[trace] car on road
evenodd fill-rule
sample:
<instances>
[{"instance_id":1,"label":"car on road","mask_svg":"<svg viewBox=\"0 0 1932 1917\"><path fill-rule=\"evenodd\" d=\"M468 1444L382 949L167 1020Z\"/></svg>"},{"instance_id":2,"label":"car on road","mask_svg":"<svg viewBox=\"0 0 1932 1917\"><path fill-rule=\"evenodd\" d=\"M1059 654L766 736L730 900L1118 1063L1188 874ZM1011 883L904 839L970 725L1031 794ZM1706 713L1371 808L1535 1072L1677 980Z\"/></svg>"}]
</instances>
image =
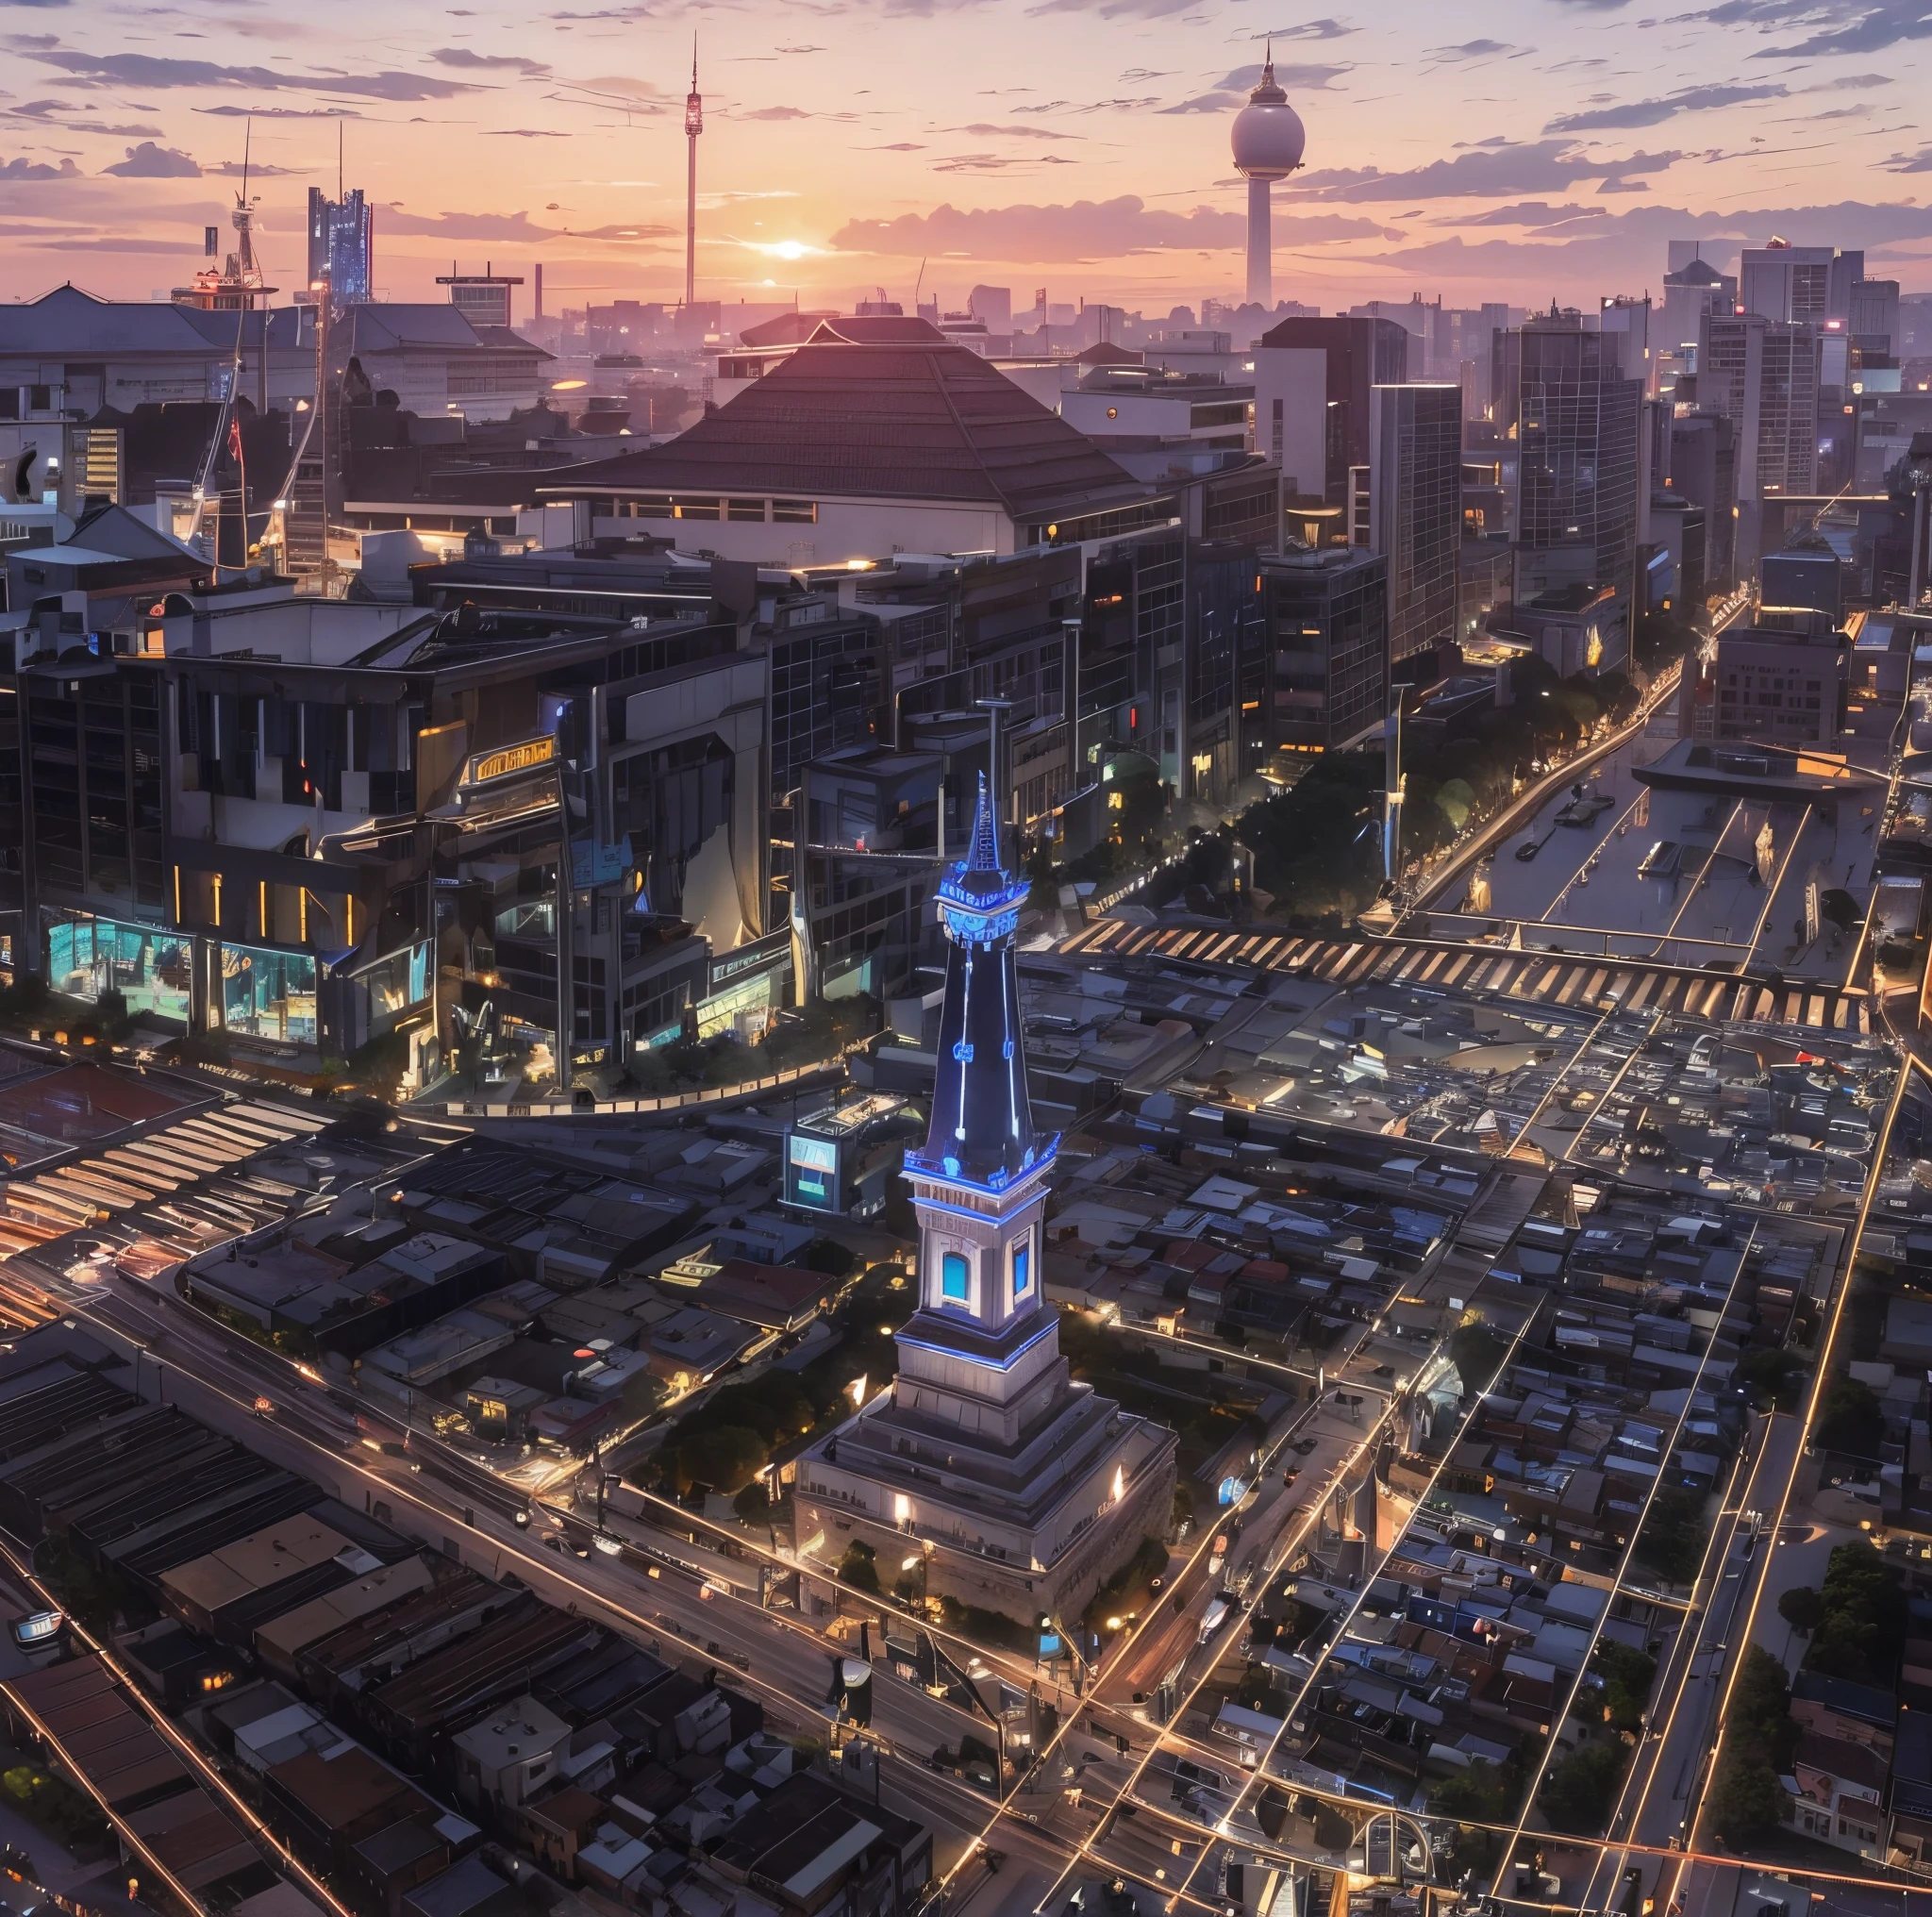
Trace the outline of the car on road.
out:
<instances>
[{"instance_id":1,"label":"car on road","mask_svg":"<svg viewBox=\"0 0 1932 1917\"><path fill-rule=\"evenodd\" d=\"M1299 1455L1306 1457L1316 1448L1319 1441L1310 1437L1297 1441L1291 1448Z\"/></svg>"},{"instance_id":2,"label":"car on road","mask_svg":"<svg viewBox=\"0 0 1932 1917\"><path fill-rule=\"evenodd\" d=\"M1537 856L1541 849L1541 842L1534 839L1527 841L1518 847L1514 856L1519 862L1531 862Z\"/></svg>"}]
</instances>

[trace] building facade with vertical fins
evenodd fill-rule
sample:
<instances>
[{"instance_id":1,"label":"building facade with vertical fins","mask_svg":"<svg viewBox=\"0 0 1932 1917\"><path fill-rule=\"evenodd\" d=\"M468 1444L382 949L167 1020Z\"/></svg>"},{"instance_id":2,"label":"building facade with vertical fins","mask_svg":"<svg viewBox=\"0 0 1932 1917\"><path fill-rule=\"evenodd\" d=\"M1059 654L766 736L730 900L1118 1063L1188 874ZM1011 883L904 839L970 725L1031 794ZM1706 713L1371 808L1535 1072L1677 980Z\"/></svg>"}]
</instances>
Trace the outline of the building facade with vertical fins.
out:
<instances>
[{"instance_id":1,"label":"building facade with vertical fins","mask_svg":"<svg viewBox=\"0 0 1932 1917\"><path fill-rule=\"evenodd\" d=\"M1042 1222L1058 1138L1035 1133L1028 1093L1013 939L1028 882L1004 869L995 817L983 780L968 855L942 880L937 896L948 954L930 1134L905 1160L920 1226L917 1310L896 1334L898 1372L891 1391L798 1458L795 1506L798 1550L831 1566L854 1542L871 1546L889 1587L909 1555L924 1558L924 1591L1026 1621L1074 1617L1102 1581L1169 1524L1175 1475L1175 1434L1076 1384L1058 1347L1057 1312L1042 1297Z\"/></svg>"}]
</instances>

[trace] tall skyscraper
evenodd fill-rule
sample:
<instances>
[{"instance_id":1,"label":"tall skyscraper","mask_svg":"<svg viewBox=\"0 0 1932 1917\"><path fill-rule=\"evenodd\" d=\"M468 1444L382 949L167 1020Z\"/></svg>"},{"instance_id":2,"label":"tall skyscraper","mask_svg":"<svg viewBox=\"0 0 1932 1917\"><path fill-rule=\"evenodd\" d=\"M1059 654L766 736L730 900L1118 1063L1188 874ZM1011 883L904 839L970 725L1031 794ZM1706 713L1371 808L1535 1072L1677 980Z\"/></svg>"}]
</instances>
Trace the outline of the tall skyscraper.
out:
<instances>
[{"instance_id":1,"label":"tall skyscraper","mask_svg":"<svg viewBox=\"0 0 1932 1917\"><path fill-rule=\"evenodd\" d=\"M1854 285L1864 278L1863 250L1840 251L1829 246L1795 246L1776 237L1764 247L1743 249L1740 272L1738 307L1774 322L1808 322L1821 326L1828 320L1847 321L1850 316Z\"/></svg>"},{"instance_id":2,"label":"tall skyscraper","mask_svg":"<svg viewBox=\"0 0 1932 1917\"><path fill-rule=\"evenodd\" d=\"M1616 340L1621 366L1626 376L1641 381L1647 398L1656 396L1656 342L1652 334L1657 319L1648 294L1639 297L1621 295L1601 298L1596 330Z\"/></svg>"},{"instance_id":3,"label":"tall skyscraper","mask_svg":"<svg viewBox=\"0 0 1932 1917\"><path fill-rule=\"evenodd\" d=\"M321 189L311 188L308 195L308 285L326 280L336 309L373 301L373 214L360 189L339 192L339 197L331 201Z\"/></svg>"},{"instance_id":4,"label":"tall skyscraper","mask_svg":"<svg viewBox=\"0 0 1932 1917\"><path fill-rule=\"evenodd\" d=\"M1424 364L1417 364L1412 352L1410 372L1415 377L1441 381L1455 380L1462 386L1465 419L1486 419L1491 408L1490 379L1495 333L1523 319L1504 303L1487 303L1476 308L1435 308L1432 336Z\"/></svg>"},{"instance_id":5,"label":"tall skyscraper","mask_svg":"<svg viewBox=\"0 0 1932 1917\"><path fill-rule=\"evenodd\" d=\"M904 1159L920 1228L916 1310L895 1334L899 1361L891 1391L802 1454L796 1466L796 1532L801 1559L841 1531L868 1545L893 1573L908 1551L923 1558L925 1590L1027 1622L1074 1614L1148 1534L1165 1533L1174 1481L1175 1435L1074 1382L1058 1342L1058 1309L1044 1301L1043 1213L1058 1137L1036 1133L1030 1108L1014 938L1028 882L1004 869L997 818L983 777L966 858L949 869L936 894L947 952L929 1136Z\"/></svg>"},{"instance_id":6,"label":"tall skyscraper","mask_svg":"<svg viewBox=\"0 0 1932 1917\"><path fill-rule=\"evenodd\" d=\"M1012 332L1012 293L1009 288L976 284L971 291L968 300L968 311L984 324L990 335L1007 336Z\"/></svg>"},{"instance_id":7,"label":"tall skyscraper","mask_svg":"<svg viewBox=\"0 0 1932 1917\"><path fill-rule=\"evenodd\" d=\"M1411 340L1402 325L1386 318L1345 317L1284 319L1255 343L1255 448L1278 465L1291 495L1339 507L1346 502L1349 468L1369 465L1370 389L1376 384L1402 384L1409 378Z\"/></svg>"},{"instance_id":8,"label":"tall skyscraper","mask_svg":"<svg viewBox=\"0 0 1932 1917\"><path fill-rule=\"evenodd\" d=\"M1370 547L1388 558L1389 658L1394 668L1455 638L1461 527L1461 389L1459 384L1375 385L1370 393ZM1413 668L1392 674L1397 679L1416 676Z\"/></svg>"},{"instance_id":9,"label":"tall skyscraper","mask_svg":"<svg viewBox=\"0 0 1932 1917\"><path fill-rule=\"evenodd\" d=\"M1248 181L1246 301L1272 308L1272 182L1288 176L1301 166L1307 136L1301 121L1274 78L1271 45L1258 84L1253 89L1248 105L1237 115L1232 131L1234 166Z\"/></svg>"},{"instance_id":10,"label":"tall skyscraper","mask_svg":"<svg viewBox=\"0 0 1932 1917\"><path fill-rule=\"evenodd\" d=\"M1851 307L1847 326L1853 346L1862 353L1898 357L1900 281L1861 279L1853 286Z\"/></svg>"},{"instance_id":11,"label":"tall skyscraper","mask_svg":"<svg viewBox=\"0 0 1932 1917\"><path fill-rule=\"evenodd\" d=\"M1520 610L1544 596L1607 589L1616 595L1613 607L1592 615L1602 639L1602 665L1618 664L1625 653L1636 582L1641 380L1627 376L1623 359L1628 342L1615 332L1583 331L1580 313L1553 308L1497 337L1493 382L1497 425L1518 442L1515 600Z\"/></svg>"},{"instance_id":12,"label":"tall skyscraper","mask_svg":"<svg viewBox=\"0 0 1932 1917\"><path fill-rule=\"evenodd\" d=\"M1696 394L1702 407L1729 416L1736 429L1738 521L1735 564L1740 577L1747 576L1763 550L1763 503L1768 495L1811 494L1817 488L1818 418L1821 358L1818 329L1807 322L1773 320L1754 311L1726 316L1706 315L1700 342Z\"/></svg>"}]
</instances>

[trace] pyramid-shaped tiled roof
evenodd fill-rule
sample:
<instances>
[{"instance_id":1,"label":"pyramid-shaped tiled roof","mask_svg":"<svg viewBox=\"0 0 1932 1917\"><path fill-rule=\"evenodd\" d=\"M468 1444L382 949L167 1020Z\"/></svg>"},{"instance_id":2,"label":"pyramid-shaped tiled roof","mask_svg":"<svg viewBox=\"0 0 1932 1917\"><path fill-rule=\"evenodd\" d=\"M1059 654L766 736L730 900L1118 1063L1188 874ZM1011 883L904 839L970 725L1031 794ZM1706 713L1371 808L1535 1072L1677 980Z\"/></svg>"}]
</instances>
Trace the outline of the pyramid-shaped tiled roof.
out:
<instances>
[{"instance_id":1,"label":"pyramid-shaped tiled roof","mask_svg":"<svg viewBox=\"0 0 1932 1917\"><path fill-rule=\"evenodd\" d=\"M1017 521L1127 505L1149 491L1071 426L973 352L941 338L858 343L841 338L831 321L776 368L665 445L576 467L547 492L552 497L619 492L942 500L996 504Z\"/></svg>"}]
</instances>

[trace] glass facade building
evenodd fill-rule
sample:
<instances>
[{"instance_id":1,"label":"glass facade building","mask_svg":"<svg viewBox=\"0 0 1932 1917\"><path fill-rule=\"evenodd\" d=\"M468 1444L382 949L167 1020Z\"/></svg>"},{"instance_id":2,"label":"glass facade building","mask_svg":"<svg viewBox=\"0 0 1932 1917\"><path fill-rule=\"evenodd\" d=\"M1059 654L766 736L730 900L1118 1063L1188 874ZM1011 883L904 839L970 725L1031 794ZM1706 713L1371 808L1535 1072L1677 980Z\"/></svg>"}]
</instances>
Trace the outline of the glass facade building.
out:
<instances>
[{"instance_id":1,"label":"glass facade building","mask_svg":"<svg viewBox=\"0 0 1932 1917\"><path fill-rule=\"evenodd\" d=\"M1602 665L1620 665L1626 655L1629 613L1635 592L1642 381L1624 375L1621 335L1582 330L1578 313L1564 311L1535 317L1523 327L1497 334L1494 386L1498 427L1518 445L1515 603L1522 609L1542 595L1604 586L1617 595L1603 647Z\"/></svg>"},{"instance_id":2,"label":"glass facade building","mask_svg":"<svg viewBox=\"0 0 1932 1917\"><path fill-rule=\"evenodd\" d=\"M1371 392L1371 546L1388 558L1390 657L1396 663L1431 651L1456 637L1459 558L1462 533L1461 468L1461 387L1443 384L1399 384L1375 386Z\"/></svg>"},{"instance_id":3,"label":"glass facade building","mask_svg":"<svg viewBox=\"0 0 1932 1917\"><path fill-rule=\"evenodd\" d=\"M194 940L191 935L156 926L97 918L57 924L47 929L47 980L53 991L96 1002L109 992L120 992L130 1013L150 1013L186 1025L190 1018Z\"/></svg>"},{"instance_id":4,"label":"glass facade building","mask_svg":"<svg viewBox=\"0 0 1932 1917\"><path fill-rule=\"evenodd\" d=\"M1388 681L1388 560L1362 548L1336 546L1313 552L1266 556L1260 565L1274 659L1266 703L1270 749L1321 751L1341 745L1374 726L1385 716Z\"/></svg>"},{"instance_id":5,"label":"glass facade building","mask_svg":"<svg viewBox=\"0 0 1932 1917\"><path fill-rule=\"evenodd\" d=\"M223 942L218 945L221 1020L225 1031L301 1045L317 1042L317 961L309 955L258 946Z\"/></svg>"}]
</instances>

